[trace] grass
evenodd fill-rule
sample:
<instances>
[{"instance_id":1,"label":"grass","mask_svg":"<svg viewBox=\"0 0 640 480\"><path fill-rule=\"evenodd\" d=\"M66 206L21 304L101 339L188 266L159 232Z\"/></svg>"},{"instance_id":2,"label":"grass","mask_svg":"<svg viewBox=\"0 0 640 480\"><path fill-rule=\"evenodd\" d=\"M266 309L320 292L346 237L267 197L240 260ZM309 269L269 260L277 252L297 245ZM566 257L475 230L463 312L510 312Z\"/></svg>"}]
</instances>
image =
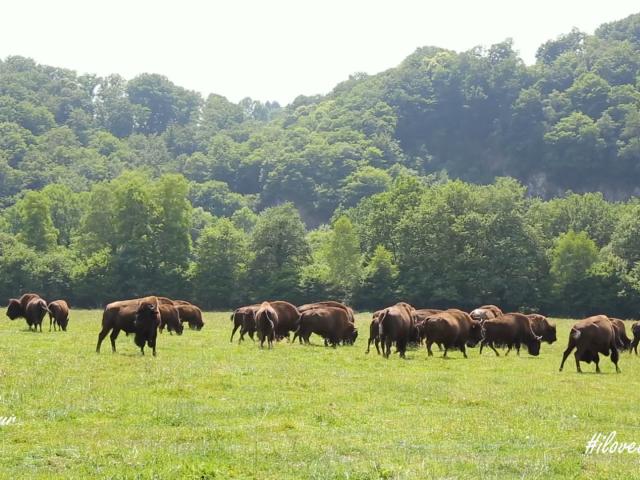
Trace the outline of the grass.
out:
<instances>
[{"instance_id":1,"label":"grass","mask_svg":"<svg viewBox=\"0 0 640 480\"><path fill-rule=\"evenodd\" d=\"M539 357L509 355L496 358L492 352L470 349L467 361L457 351L445 360L438 351L429 359L424 349L408 351L407 361L394 356L387 361L374 353L365 354L369 315L357 315L360 337L354 346L335 349L320 346L321 339L312 336L313 346L279 343L269 352L250 342L229 344L230 324L228 313L206 313L206 327L200 332L186 331L182 337L163 334L158 341L158 357L140 356L131 337L119 336L117 354L111 354L108 337L99 356L94 351L101 316L99 311L73 311L67 333L28 333L24 320L0 320L0 417L15 415L18 423L0 427L0 478L181 478L336 479L511 478L640 478L640 455L584 455L585 445L594 433L617 431L617 440L640 443L640 358L624 353L619 364L623 373L617 374L608 358L601 360L602 375L593 374L594 364L584 366L585 374L576 374L572 355L560 374L558 368L572 321L558 320L558 342L550 346L544 343Z\"/></svg>"}]
</instances>

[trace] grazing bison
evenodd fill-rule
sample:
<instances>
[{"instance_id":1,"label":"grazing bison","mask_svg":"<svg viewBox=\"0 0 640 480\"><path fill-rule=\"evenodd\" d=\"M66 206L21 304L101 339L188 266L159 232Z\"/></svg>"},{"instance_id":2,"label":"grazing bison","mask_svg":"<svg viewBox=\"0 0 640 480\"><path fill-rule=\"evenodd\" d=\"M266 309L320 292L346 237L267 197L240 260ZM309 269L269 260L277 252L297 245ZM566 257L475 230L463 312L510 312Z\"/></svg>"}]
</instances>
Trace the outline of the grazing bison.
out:
<instances>
[{"instance_id":1,"label":"grazing bison","mask_svg":"<svg viewBox=\"0 0 640 480\"><path fill-rule=\"evenodd\" d=\"M623 351L628 349L631 350L631 339L627 336L626 329L625 325L623 320L617 318L613 318L609 317L613 325L616 330L617 346L619 350Z\"/></svg>"},{"instance_id":2,"label":"grazing bison","mask_svg":"<svg viewBox=\"0 0 640 480\"><path fill-rule=\"evenodd\" d=\"M56 329L56 327L60 327L61 330L66 331L68 325L69 319L69 307L66 301L62 300L57 300L49 303L48 305L50 324L50 332L53 325L54 332Z\"/></svg>"},{"instance_id":3,"label":"grazing bison","mask_svg":"<svg viewBox=\"0 0 640 480\"><path fill-rule=\"evenodd\" d=\"M107 305L103 311L102 324L102 328L98 337L96 352L99 353L101 344L105 337L111 332L110 338L113 352L116 352L115 342L121 330L128 334L137 332L136 318L140 309L145 312L139 325L141 329L145 330L144 335L151 335L152 322L147 319L153 311L155 316L156 330L160 325L160 319L159 304L156 297L151 296L142 298L136 299L113 302ZM154 356L155 354L155 336L153 342Z\"/></svg>"},{"instance_id":4,"label":"grazing bison","mask_svg":"<svg viewBox=\"0 0 640 480\"><path fill-rule=\"evenodd\" d=\"M327 341L335 348L340 342L351 343L355 342L357 335L357 330L350 318L349 313L345 308L327 306L319 309L319 307L306 310L302 312L298 328L294 336L294 342L297 336L301 342L309 343L309 338L312 333L319 335L325 339L325 344Z\"/></svg>"},{"instance_id":5,"label":"grazing bison","mask_svg":"<svg viewBox=\"0 0 640 480\"><path fill-rule=\"evenodd\" d=\"M484 305L473 310L470 314L473 319L478 321L483 322L488 319L493 318L497 318L503 314L502 310L498 307L494 305Z\"/></svg>"},{"instance_id":6,"label":"grazing bison","mask_svg":"<svg viewBox=\"0 0 640 480\"><path fill-rule=\"evenodd\" d=\"M159 310L161 318L162 307L174 308L173 306L160 304L158 310L158 304L152 300L142 300L137 308L134 323L134 332L135 330L134 342L140 349L143 356L145 344L151 348L153 356L156 356L156 344L158 329L162 320L158 316ZM178 318L178 324L181 326Z\"/></svg>"},{"instance_id":7,"label":"grazing bison","mask_svg":"<svg viewBox=\"0 0 640 480\"><path fill-rule=\"evenodd\" d=\"M395 342L397 351L399 352L401 358L405 358L406 348L415 327L412 315L414 308L407 304L402 302L385 309L381 312L378 318L378 326L380 339L383 349L383 355L387 358L389 357L392 343Z\"/></svg>"},{"instance_id":8,"label":"grazing bison","mask_svg":"<svg viewBox=\"0 0 640 480\"><path fill-rule=\"evenodd\" d=\"M616 368L616 372L620 372L618 365L619 356L617 348L618 341L616 328L607 316L603 315L597 315L579 321L574 324L570 332L567 349L565 350L559 370L562 371L565 361L574 348L576 349L575 356L576 367L578 373L582 373L580 366L580 360L589 363L593 361L596 365L596 372L600 374L599 361L599 353L610 357Z\"/></svg>"},{"instance_id":9,"label":"grazing bison","mask_svg":"<svg viewBox=\"0 0 640 480\"><path fill-rule=\"evenodd\" d=\"M174 303L179 313L181 322L187 322L191 330L201 330L204 326L202 315L202 311L198 307L187 302L179 301L175 301Z\"/></svg>"},{"instance_id":10,"label":"grazing bison","mask_svg":"<svg viewBox=\"0 0 640 480\"><path fill-rule=\"evenodd\" d=\"M179 311L177 307L173 305L161 304L159 306L160 318L160 322L159 331L162 333L165 327L171 333L175 331L178 335L182 335L184 328L182 324Z\"/></svg>"},{"instance_id":11,"label":"grazing bison","mask_svg":"<svg viewBox=\"0 0 640 480\"><path fill-rule=\"evenodd\" d=\"M30 330L32 329L31 319L27 317L26 310L27 312L27 305L33 300L41 299L39 295L34 293L27 293L22 295L19 299L9 299L6 313L7 317L11 320L15 320L19 318L25 318Z\"/></svg>"},{"instance_id":12,"label":"grazing bison","mask_svg":"<svg viewBox=\"0 0 640 480\"><path fill-rule=\"evenodd\" d=\"M533 332L538 336L540 336L542 341L544 341L550 344L554 343L557 339L556 332L556 325L548 321L547 317L539 314L529 314L525 315L530 319Z\"/></svg>"},{"instance_id":13,"label":"grazing bison","mask_svg":"<svg viewBox=\"0 0 640 480\"><path fill-rule=\"evenodd\" d=\"M429 357L433 355L431 348L434 342L444 345L444 353L443 357L447 357L447 351L452 348L458 348L467 359L466 346L474 347L481 339L481 323L471 318L469 314L457 309L450 309L443 312L436 313L423 320L418 324L418 328L421 332L421 337L426 338L426 345Z\"/></svg>"},{"instance_id":14,"label":"grazing bison","mask_svg":"<svg viewBox=\"0 0 640 480\"><path fill-rule=\"evenodd\" d=\"M245 335L247 332L253 341L256 329L255 314L261 306L258 303L253 305L245 306L237 308L231 315L231 320L233 323L233 327L230 339L232 343L235 332L240 328L240 337L239 342L243 341Z\"/></svg>"},{"instance_id":15,"label":"grazing bison","mask_svg":"<svg viewBox=\"0 0 640 480\"><path fill-rule=\"evenodd\" d=\"M269 349L271 349L275 338L279 320L277 311L275 309L269 302L263 302L255 313L256 328L258 336L260 340L260 348L263 348L264 341L267 340Z\"/></svg>"},{"instance_id":16,"label":"grazing bison","mask_svg":"<svg viewBox=\"0 0 640 480\"><path fill-rule=\"evenodd\" d=\"M508 313L492 319L488 319L482 322L482 339L480 349L480 355L484 346L490 346L497 356L500 356L495 347L496 346L508 346L507 355L511 349L515 347L518 355L522 344L526 345L529 353L534 356L539 355L541 342L541 337L534 333L532 327L531 322L527 316L519 313Z\"/></svg>"}]
</instances>

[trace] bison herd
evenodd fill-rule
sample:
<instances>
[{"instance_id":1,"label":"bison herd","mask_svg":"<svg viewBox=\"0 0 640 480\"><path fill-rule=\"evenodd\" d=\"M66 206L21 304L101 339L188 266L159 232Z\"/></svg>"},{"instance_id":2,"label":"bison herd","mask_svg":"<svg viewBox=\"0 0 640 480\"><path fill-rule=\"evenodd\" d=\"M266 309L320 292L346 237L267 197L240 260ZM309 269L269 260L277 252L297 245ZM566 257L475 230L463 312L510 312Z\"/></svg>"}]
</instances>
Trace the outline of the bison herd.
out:
<instances>
[{"instance_id":1,"label":"bison herd","mask_svg":"<svg viewBox=\"0 0 640 480\"><path fill-rule=\"evenodd\" d=\"M417 309L405 302L400 302L374 313L370 325L366 354L373 343L379 355L389 358L393 345L400 357L404 358L408 345L418 346L424 344L429 357L433 355L432 346L436 344L446 358L448 350L459 350L467 359L467 347L479 347L480 355L486 346L499 356L498 348L506 348L506 356L514 348L518 356L523 345L532 356L538 356L543 342L552 343L556 341L556 326L541 314L505 313L496 305L485 305L468 312L458 309ZM239 343L248 335L253 341L257 335L261 348L272 348L275 342L293 334L293 340L308 344L311 334L320 335L326 345L354 344L358 335L353 310L342 302L324 301L297 306L285 301L266 301L261 303L240 307L231 314L232 328L230 342L239 329ZM200 330L204 325L200 308L186 301L157 296L139 298L112 302L104 308L96 350L99 354L102 341L110 334L112 352L116 351L115 342L121 331L134 336L134 341L143 354L147 345L156 356L157 334L166 328L171 333L182 334L185 322L192 330ZM600 355L609 356L618 371L619 350L637 351L640 340L640 322L635 322L631 328L633 339L628 338L623 320L601 315L596 315L576 322L570 331L568 345L563 354L560 370L573 350L577 371L581 372L580 362L594 363L598 373ZM12 320L24 317L30 330L42 330L42 321L47 313L50 320L50 329L66 331L69 323L69 305L63 300L47 302L36 293L26 293L19 298L9 300L6 315Z\"/></svg>"},{"instance_id":2,"label":"bison herd","mask_svg":"<svg viewBox=\"0 0 640 480\"><path fill-rule=\"evenodd\" d=\"M514 348L518 356L523 345L532 356L539 355L542 342L553 343L557 340L555 325L541 314L505 313L496 305L484 305L468 313L459 309L416 309L403 301L384 309L374 312L370 326L366 354L373 343L378 353L388 358L394 345L399 356L404 358L408 344L418 345L425 344L428 356L433 356L432 346L436 343L446 357L449 350L460 350L467 359L467 347L479 346L480 354L485 346L499 356L498 348L506 348L506 356ZM253 339L256 333L262 348L266 339L269 349L274 342L294 334L293 339L308 343L312 332L324 338L325 345L354 344L358 334L352 309L340 302L328 301L307 304L297 307L287 302L277 301L240 307L230 315L233 326L230 341L239 328L241 343L246 333ZM618 372L619 350L637 350L640 339L640 321L632 325L633 340L628 338L623 320L598 315L576 322L571 331L568 345L563 355L560 372L566 359L575 348L576 371L581 372L580 362L594 363L599 373L599 354L610 357Z\"/></svg>"}]
</instances>

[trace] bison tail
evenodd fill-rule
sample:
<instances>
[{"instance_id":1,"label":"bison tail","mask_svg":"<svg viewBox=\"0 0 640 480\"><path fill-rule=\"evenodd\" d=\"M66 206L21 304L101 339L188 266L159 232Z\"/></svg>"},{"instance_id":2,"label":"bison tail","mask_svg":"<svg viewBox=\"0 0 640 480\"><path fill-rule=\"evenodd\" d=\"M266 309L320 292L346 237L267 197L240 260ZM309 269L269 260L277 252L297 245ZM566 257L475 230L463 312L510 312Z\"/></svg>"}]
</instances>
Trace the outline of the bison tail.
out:
<instances>
[{"instance_id":1,"label":"bison tail","mask_svg":"<svg viewBox=\"0 0 640 480\"><path fill-rule=\"evenodd\" d=\"M580 338L581 334L582 333L578 330L573 328L572 329L570 333L570 338L576 341Z\"/></svg>"},{"instance_id":2,"label":"bison tail","mask_svg":"<svg viewBox=\"0 0 640 480\"><path fill-rule=\"evenodd\" d=\"M378 333L380 337L384 337L384 321L387 316L388 312L388 309L386 309L379 315L378 326Z\"/></svg>"}]
</instances>

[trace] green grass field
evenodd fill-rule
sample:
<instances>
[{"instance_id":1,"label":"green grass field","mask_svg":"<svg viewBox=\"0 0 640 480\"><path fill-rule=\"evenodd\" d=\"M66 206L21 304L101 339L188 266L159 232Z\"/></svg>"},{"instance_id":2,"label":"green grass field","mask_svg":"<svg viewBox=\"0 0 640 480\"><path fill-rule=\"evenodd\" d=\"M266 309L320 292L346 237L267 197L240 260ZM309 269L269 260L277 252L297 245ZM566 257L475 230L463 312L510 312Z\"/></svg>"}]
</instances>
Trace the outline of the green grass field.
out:
<instances>
[{"instance_id":1,"label":"green grass field","mask_svg":"<svg viewBox=\"0 0 640 480\"><path fill-rule=\"evenodd\" d=\"M594 433L617 431L617 441L640 442L640 358L625 352L620 359L621 374L616 374L608 357L601 361L602 375L593 374L594 365L583 365L584 375L576 374L572 355L560 374L558 368L572 321L558 321L558 342L551 346L544 343L540 357L510 355L498 358L489 350L470 349L467 361L456 351L444 360L439 352L429 359L424 349L409 351L405 361L395 355L387 361L374 352L365 356L370 315L357 315L360 336L354 347L323 348L320 338L312 336L313 346L279 343L269 352L250 342L229 344L231 325L228 313L207 313L202 332L187 331L181 337L164 334L158 340L158 357L140 355L131 337L119 336L117 353L112 355L107 337L99 355L94 352L101 314L97 311L73 311L67 333L29 332L24 321L0 320L0 416L17 416L16 424L0 427L0 478L205 478L312 479L537 478L640 478L640 454L584 454L585 445Z\"/></svg>"}]
</instances>

